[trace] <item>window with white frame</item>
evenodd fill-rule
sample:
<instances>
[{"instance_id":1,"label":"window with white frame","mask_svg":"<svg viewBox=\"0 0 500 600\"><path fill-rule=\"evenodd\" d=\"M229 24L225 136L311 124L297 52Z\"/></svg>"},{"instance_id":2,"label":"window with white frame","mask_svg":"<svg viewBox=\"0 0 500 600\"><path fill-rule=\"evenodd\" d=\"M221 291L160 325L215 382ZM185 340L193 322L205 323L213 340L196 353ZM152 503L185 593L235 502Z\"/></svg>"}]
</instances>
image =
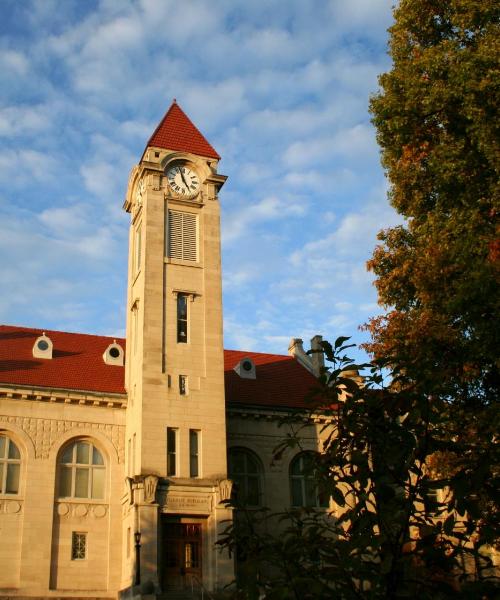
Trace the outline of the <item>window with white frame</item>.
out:
<instances>
[{"instance_id":1,"label":"window with white frame","mask_svg":"<svg viewBox=\"0 0 500 600\"><path fill-rule=\"evenodd\" d=\"M169 427L167 429L167 476L177 476L178 472L177 464L178 462L178 429Z\"/></svg>"},{"instance_id":2,"label":"window with white frame","mask_svg":"<svg viewBox=\"0 0 500 600\"><path fill-rule=\"evenodd\" d=\"M78 440L68 445L62 452L59 459L59 497L66 498L78 498L103 499L105 492L105 479L106 469L102 454L92 442L85 440Z\"/></svg>"},{"instance_id":3,"label":"window with white frame","mask_svg":"<svg viewBox=\"0 0 500 600\"><path fill-rule=\"evenodd\" d=\"M198 216L192 213L168 210L167 215L167 256L170 258L195 262L198 262Z\"/></svg>"},{"instance_id":4,"label":"window with white frame","mask_svg":"<svg viewBox=\"0 0 500 600\"><path fill-rule=\"evenodd\" d=\"M316 474L316 454L313 452L303 452L294 457L290 466L290 482L292 506L299 507L328 507L329 503L326 495L320 493Z\"/></svg>"},{"instance_id":5,"label":"window with white frame","mask_svg":"<svg viewBox=\"0 0 500 600\"><path fill-rule=\"evenodd\" d=\"M14 442L4 434L0 434L0 493L5 494L18 494L19 490L21 459L20 451Z\"/></svg>"},{"instance_id":6,"label":"window with white frame","mask_svg":"<svg viewBox=\"0 0 500 600\"><path fill-rule=\"evenodd\" d=\"M72 532L72 537L71 556L72 560L82 560L86 559L87 555L87 533L79 532Z\"/></svg>"}]
</instances>

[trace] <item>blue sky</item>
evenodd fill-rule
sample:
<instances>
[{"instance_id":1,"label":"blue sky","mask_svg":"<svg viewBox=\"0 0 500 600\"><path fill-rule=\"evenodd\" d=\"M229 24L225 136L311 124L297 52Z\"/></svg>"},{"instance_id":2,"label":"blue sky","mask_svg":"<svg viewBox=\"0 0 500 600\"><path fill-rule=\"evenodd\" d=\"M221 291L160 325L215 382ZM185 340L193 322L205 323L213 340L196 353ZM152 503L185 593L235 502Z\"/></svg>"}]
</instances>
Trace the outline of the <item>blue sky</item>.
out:
<instances>
[{"instance_id":1,"label":"blue sky","mask_svg":"<svg viewBox=\"0 0 500 600\"><path fill-rule=\"evenodd\" d=\"M0 322L45 328L114 335L124 334L128 217L122 208L129 170L140 158L144 145L174 97L223 158L218 171L230 177L221 192L225 347L286 354L290 337L302 337L306 342L317 332L332 340L340 334L363 339L357 327L379 311L371 276L364 268L376 242L376 232L401 220L387 203L387 188L368 111L369 96L377 90L377 75L389 68L386 28L391 24L391 0L183 0L29 0L24 2L4 0L0 3L0 277Z\"/></svg>"}]
</instances>

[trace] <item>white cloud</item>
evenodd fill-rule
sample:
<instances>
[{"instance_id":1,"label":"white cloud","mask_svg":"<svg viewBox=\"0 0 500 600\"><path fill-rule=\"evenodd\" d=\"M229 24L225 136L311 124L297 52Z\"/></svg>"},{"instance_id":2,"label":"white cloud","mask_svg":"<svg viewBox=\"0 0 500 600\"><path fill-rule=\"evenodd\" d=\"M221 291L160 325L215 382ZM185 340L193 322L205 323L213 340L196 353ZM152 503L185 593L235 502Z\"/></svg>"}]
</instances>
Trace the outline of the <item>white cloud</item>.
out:
<instances>
[{"instance_id":1,"label":"white cloud","mask_svg":"<svg viewBox=\"0 0 500 600\"><path fill-rule=\"evenodd\" d=\"M0 65L2 70L6 70L18 75L22 76L27 74L29 67L29 61L23 53L16 51L3 49L5 50L0 50Z\"/></svg>"},{"instance_id":2,"label":"white cloud","mask_svg":"<svg viewBox=\"0 0 500 600\"><path fill-rule=\"evenodd\" d=\"M225 342L224 346L227 348L236 349L242 348L249 351L258 349L261 337L260 333L254 331L250 323L244 320L238 321L226 315L224 319L224 334ZM227 340L231 340L228 345Z\"/></svg>"},{"instance_id":3,"label":"white cloud","mask_svg":"<svg viewBox=\"0 0 500 600\"><path fill-rule=\"evenodd\" d=\"M59 235L65 237L70 236L72 237L83 229L87 223L87 209L82 205L53 208L48 208L42 211L38 217L43 225Z\"/></svg>"},{"instance_id":4,"label":"white cloud","mask_svg":"<svg viewBox=\"0 0 500 600\"><path fill-rule=\"evenodd\" d=\"M330 165L326 165L322 170L315 169L313 164L312 168L299 170L288 170L283 179L284 184L293 189L298 189L310 195L312 192L327 193L331 195L338 193L339 189L353 184L356 180L356 173L351 169L346 168L336 169L332 169ZM325 218L330 220L333 213L325 213ZM303 163L299 166L304 167Z\"/></svg>"},{"instance_id":5,"label":"white cloud","mask_svg":"<svg viewBox=\"0 0 500 600\"><path fill-rule=\"evenodd\" d=\"M344 215L334 230L325 237L308 242L301 248L292 253L289 261L296 267L307 264L311 268L323 268L325 261L329 261L333 256L338 262L338 258L349 258L351 263L359 263L363 264L363 260L367 260L376 242L376 236L380 229L400 223L401 219L393 210L381 202L367 204L362 210Z\"/></svg>"},{"instance_id":6,"label":"white cloud","mask_svg":"<svg viewBox=\"0 0 500 600\"><path fill-rule=\"evenodd\" d=\"M57 167L57 163L54 158L36 150L23 148L17 150L5 149L0 152L0 180L7 184L14 185L22 184L23 186L30 187L33 180L40 181L46 181L54 177Z\"/></svg>"},{"instance_id":7,"label":"white cloud","mask_svg":"<svg viewBox=\"0 0 500 600\"><path fill-rule=\"evenodd\" d=\"M222 224L222 235L224 244L228 244L236 240L245 233L248 234L251 227L256 224L260 224L288 217L296 217L304 215L307 209L306 206L297 202L288 202L284 199L273 196L268 196L256 203L249 202L245 208L237 210L226 216Z\"/></svg>"},{"instance_id":8,"label":"white cloud","mask_svg":"<svg viewBox=\"0 0 500 600\"><path fill-rule=\"evenodd\" d=\"M286 150L283 157L284 163L291 167L327 163L335 156L341 156L345 159L358 161L370 156L376 155L375 135L372 127L365 124L358 124L345 130L339 131L333 135L326 137L316 137L311 140L293 142Z\"/></svg>"},{"instance_id":9,"label":"white cloud","mask_svg":"<svg viewBox=\"0 0 500 600\"><path fill-rule=\"evenodd\" d=\"M391 15L390 9L393 4L392 0L351 0L348 2L340 2L337 0L330 0L329 5L333 19L336 25L337 30L346 32L346 34L355 32L359 39L363 35L374 37L379 37L383 36L391 21L390 17Z\"/></svg>"},{"instance_id":10,"label":"white cloud","mask_svg":"<svg viewBox=\"0 0 500 600\"><path fill-rule=\"evenodd\" d=\"M221 193L224 252L224 306L226 313L226 338L231 345L285 353L291 335L311 335L329 327L328 321L341 316L354 324L373 307L375 295L364 264L373 247L375 231L392 222L380 188L375 199L370 189L381 179L377 150L367 112L368 94L376 88L376 75L388 65L384 44L390 11L389 0L298 1L191 0L180 5L172 0L100 0L96 3L35 0L18 11L23 26L6 30L0 57L0 134L6 143L0 153L0 209L7 213L0 226L0 247L9 258L0 270L14 297L23 297L22 320L17 306L0 298L1 317L38 325L107 332L124 330L127 218L120 210L129 172L173 96L223 157L220 171L231 177Z\"/></svg>"},{"instance_id":11,"label":"white cloud","mask_svg":"<svg viewBox=\"0 0 500 600\"><path fill-rule=\"evenodd\" d=\"M9 137L18 136L23 134L39 132L47 129L50 125L50 119L47 113L46 106L8 106L0 109L0 136Z\"/></svg>"},{"instance_id":12,"label":"white cloud","mask_svg":"<svg viewBox=\"0 0 500 600\"><path fill-rule=\"evenodd\" d=\"M138 48L143 39L143 31L140 20L133 13L127 17L121 16L105 23L96 28L92 35L87 38L83 50L83 56L87 59L100 59L106 57L111 58L118 52Z\"/></svg>"}]
</instances>

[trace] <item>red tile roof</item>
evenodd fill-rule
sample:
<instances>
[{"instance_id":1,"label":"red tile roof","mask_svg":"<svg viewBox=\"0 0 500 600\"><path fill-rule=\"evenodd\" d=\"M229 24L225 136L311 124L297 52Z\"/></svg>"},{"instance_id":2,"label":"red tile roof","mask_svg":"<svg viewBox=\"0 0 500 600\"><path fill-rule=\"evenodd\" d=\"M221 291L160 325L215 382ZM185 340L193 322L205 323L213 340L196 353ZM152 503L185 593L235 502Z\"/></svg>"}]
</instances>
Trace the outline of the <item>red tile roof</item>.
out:
<instances>
[{"instance_id":1,"label":"red tile roof","mask_svg":"<svg viewBox=\"0 0 500 600\"><path fill-rule=\"evenodd\" d=\"M229 350L224 350L225 366L225 381L226 403L238 405L250 405L269 408L301 408L307 405L307 400L313 390L317 385L317 381L314 376L291 356ZM256 379L241 378L233 369L243 358L249 358L254 362L256 373Z\"/></svg>"},{"instance_id":2,"label":"red tile roof","mask_svg":"<svg viewBox=\"0 0 500 600\"><path fill-rule=\"evenodd\" d=\"M124 367L105 364L102 355L109 344L115 341L125 349L125 339L101 336L45 330L45 334L53 341L53 359L33 358L32 349L36 339L43 334L43 330L14 326L0 325L0 384L106 393L124 394ZM299 408L306 405L306 399L315 385L316 378L293 358L289 356L230 350L224 350L226 402L235 405L249 405L267 408ZM233 369L244 358L250 358L256 366L256 380L241 378Z\"/></svg>"},{"instance_id":3,"label":"red tile roof","mask_svg":"<svg viewBox=\"0 0 500 600\"><path fill-rule=\"evenodd\" d=\"M0 325L0 384L63 389L95 392L124 394L124 367L105 364L102 356L107 346L113 342L115 338L101 336L45 330L45 334L50 338L53 344L53 359L34 358L32 351L36 339L43 334L43 330L20 327ZM117 343L125 349L125 339L116 339Z\"/></svg>"},{"instance_id":4,"label":"red tile roof","mask_svg":"<svg viewBox=\"0 0 500 600\"><path fill-rule=\"evenodd\" d=\"M220 159L219 155L216 151L182 110L175 99L147 143L146 148L152 146L177 151L182 151L211 158Z\"/></svg>"}]
</instances>

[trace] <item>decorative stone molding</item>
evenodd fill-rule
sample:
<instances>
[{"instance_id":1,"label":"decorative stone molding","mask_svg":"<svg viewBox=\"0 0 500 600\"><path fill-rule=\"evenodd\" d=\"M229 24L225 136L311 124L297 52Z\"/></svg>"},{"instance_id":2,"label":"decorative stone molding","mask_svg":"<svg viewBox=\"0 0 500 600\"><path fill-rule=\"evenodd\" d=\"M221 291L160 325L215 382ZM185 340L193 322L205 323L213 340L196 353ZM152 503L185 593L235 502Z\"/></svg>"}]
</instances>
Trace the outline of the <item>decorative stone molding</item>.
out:
<instances>
[{"instance_id":1,"label":"decorative stone molding","mask_svg":"<svg viewBox=\"0 0 500 600\"><path fill-rule=\"evenodd\" d=\"M97 432L105 436L115 448L118 454L118 459L119 463L124 463L124 429L122 426L100 423L94 423L83 421L70 421L50 419L40 419L31 417L27 417L0 415L0 424L5 423L10 423L15 425L22 430L29 436L33 443L35 448L35 457L40 458L47 459L52 447L62 435L68 432L74 432L75 437L79 435L79 430L83 429Z\"/></svg>"},{"instance_id":2,"label":"decorative stone molding","mask_svg":"<svg viewBox=\"0 0 500 600\"><path fill-rule=\"evenodd\" d=\"M128 504L132 505L134 501L133 484L133 478L131 477L126 477L125 479L125 483L127 496Z\"/></svg>"},{"instance_id":3,"label":"decorative stone molding","mask_svg":"<svg viewBox=\"0 0 500 600\"><path fill-rule=\"evenodd\" d=\"M61 501L63 502L57 502L55 506L55 511L60 518L69 518L73 517L84 518L92 517L98 519L105 517L108 512L108 506L104 504L83 503L67 502Z\"/></svg>"},{"instance_id":4,"label":"decorative stone molding","mask_svg":"<svg viewBox=\"0 0 500 600\"><path fill-rule=\"evenodd\" d=\"M231 497L233 482L228 479L223 479L225 480L218 481L218 485L219 503L226 501L228 501Z\"/></svg>"},{"instance_id":5,"label":"decorative stone molding","mask_svg":"<svg viewBox=\"0 0 500 600\"><path fill-rule=\"evenodd\" d=\"M156 491L158 483L158 476L150 474L144 477L144 502L151 504L156 502Z\"/></svg>"},{"instance_id":6,"label":"decorative stone molding","mask_svg":"<svg viewBox=\"0 0 500 600\"><path fill-rule=\"evenodd\" d=\"M97 505L92 508L92 513L95 518L103 518L107 513L107 507L103 505Z\"/></svg>"},{"instance_id":7,"label":"decorative stone molding","mask_svg":"<svg viewBox=\"0 0 500 600\"><path fill-rule=\"evenodd\" d=\"M4 498L0 500L0 514L4 513L7 514L17 514L22 512L23 503L22 500L14 499L8 499Z\"/></svg>"},{"instance_id":8,"label":"decorative stone molding","mask_svg":"<svg viewBox=\"0 0 500 600\"><path fill-rule=\"evenodd\" d=\"M287 414L287 411L272 411L261 409L250 409L247 407L244 408L236 405L226 405L226 414L228 419L233 418L238 418L259 421L270 421L281 423ZM328 416L310 414L305 411L296 415L296 422L313 424L328 425L336 425L336 418Z\"/></svg>"},{"instance_id":9,"label":"decorative stone molding","mask_svg":"<svg viewBox=\"0 0 500 600\"><path fill-rule=\"evenodd\" d=\"M127 398L126 394L104 394L79 392L67 390L48 389L44 390L38 389L29 389L0 386L0 397L17 400L18 399L23 400L80 405L104 407L109 408L118 408L125 409L127 405Z\"/></svg>"}]
</instances>

